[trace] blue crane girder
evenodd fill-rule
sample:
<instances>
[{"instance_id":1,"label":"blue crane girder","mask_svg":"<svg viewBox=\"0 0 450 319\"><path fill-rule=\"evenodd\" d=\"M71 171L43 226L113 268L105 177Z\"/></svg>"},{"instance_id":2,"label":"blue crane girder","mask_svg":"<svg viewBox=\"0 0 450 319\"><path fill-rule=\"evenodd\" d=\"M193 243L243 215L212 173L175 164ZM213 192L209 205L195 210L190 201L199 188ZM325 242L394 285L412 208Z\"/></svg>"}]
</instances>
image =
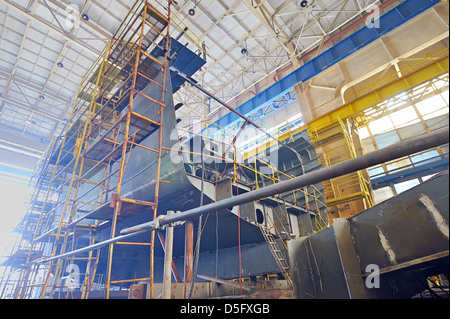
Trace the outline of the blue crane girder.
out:
<instances>
[{"instance_id":1,"label":"blue crane girder","mask_svg":"<svg viewBox=\"0 0 450 319\"><path fill-rule=\"evenodd\" d=\"M381 37L439 2L438 0L406 0L379 18L379 27L365 26L324 52L303 65L288 75L236 108L237 111L247 117L292 91L294 86L298 83L307 81L324 70ZM230 112L214 122L213 127L228 129L237 123L242 119L235 113ZM206 132L205 128L202 133Z\"/></svg>"}]
</instances>

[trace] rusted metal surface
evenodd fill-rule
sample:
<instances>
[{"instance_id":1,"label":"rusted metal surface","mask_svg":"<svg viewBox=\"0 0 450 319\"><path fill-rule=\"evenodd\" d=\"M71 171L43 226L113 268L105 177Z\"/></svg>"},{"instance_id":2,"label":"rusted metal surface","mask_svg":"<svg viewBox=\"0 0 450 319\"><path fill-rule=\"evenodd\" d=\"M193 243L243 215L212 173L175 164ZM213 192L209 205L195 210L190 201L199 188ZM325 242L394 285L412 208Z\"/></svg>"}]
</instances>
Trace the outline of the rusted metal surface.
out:
<instances>
[{"instance_id":1,"label":"rusted metal surface","mask_svg":"<svg viewBox=\"0 0 450 319\"><path fill-rule=\"evenodd\" d=\"M252 287L245 286L247 285L245 284L241 284L234 282L229 281L218 278L210 277L212 276L202 275L198 275L196 276L202 279L220 284L229 286L234 288L241 289L244 291L249 291L253 289Z\"/></svg>"},{"instance_id":2,"label":"rusted metal surface","mask_svg":"<svg viewBox=\"0 0 450 319\"><path fill-rule=\"evenodd\" d=\"M255 289L250 292L245 298L246 299L294 299L293 289Z\"/></svg>"},{"instance_id":3,"label":"rusted metal surface","mask_svg":"<svg viewBox=\"0 0 450 319\"><path fill-rule=\"evenodd\" d=\"M289 285L283 280L275 280L273 281L252 283L252 286L249 286L247 282L239 284L239 283L212 277L204 275L198 275L199 278L221 285L224 285L232 288L238 291L242 291L242 295L236 295L240 297L247 299L291 299L294 297L292 289L285 289ZM278 285L279 289L274 288Z\"/></svg>"},{"instance_id":4,"label":"rusted metal surface","mask_svg":"<svg viewBox=\"0 0 450 319\"><path fill-rule=\"evenodd\" d=\"M144 284L137 284L130 286L129 292L128 299L145 299L146 287L146 285Z\"/></svg>"}]
</instances>

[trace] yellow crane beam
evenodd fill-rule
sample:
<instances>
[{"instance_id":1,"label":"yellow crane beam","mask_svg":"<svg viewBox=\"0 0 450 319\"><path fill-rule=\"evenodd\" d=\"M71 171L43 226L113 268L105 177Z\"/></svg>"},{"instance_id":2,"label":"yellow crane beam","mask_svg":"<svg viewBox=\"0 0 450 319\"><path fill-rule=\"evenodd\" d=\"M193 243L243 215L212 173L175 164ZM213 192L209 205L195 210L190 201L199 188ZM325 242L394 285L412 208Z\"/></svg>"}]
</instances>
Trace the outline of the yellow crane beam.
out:
<instances>
[{"instance_id":1,"label":"yellow crane beam","mask_svg":"<svg viewBox=\"0 0 450 319\"><path fill-rule=\"evenodd\" d=\"M368 93L358 97L354 100L345 104L341 107L326 114L308 123L307 124L308 130L313 131L323 130L337 124L339 118L342 120L353 116L385 100L410 89L422 83L433 79L449 71L449 59L448 54L435 60L429 56L430 63L416 69L411 66L400 72L402 74L409 70L410 72L393 80L387 84L381 86Z\"/></svg>"}]
</instances>

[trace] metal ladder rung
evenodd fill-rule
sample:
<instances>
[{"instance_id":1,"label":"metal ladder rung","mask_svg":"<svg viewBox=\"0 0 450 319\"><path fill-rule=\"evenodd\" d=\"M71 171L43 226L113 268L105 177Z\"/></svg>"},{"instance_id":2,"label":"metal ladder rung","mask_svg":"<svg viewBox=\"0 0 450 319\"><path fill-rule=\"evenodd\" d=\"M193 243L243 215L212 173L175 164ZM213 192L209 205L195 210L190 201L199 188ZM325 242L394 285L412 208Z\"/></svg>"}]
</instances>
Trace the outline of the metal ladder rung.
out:
<instances>
[{"instance_id":1,"label":"metal ladder rung","mask_svg":"<svg viewBox=\"0 0 450 319\"><path fill-rule=\"evenodd\" d=\"M275 240L273 235L265 226L261 225L259 227L268 245L277 264L280 269L281 273L288 283L288 285L292 287L292 276L290 272L290 268L288 263Z\"/></svg>"}]
</instances>

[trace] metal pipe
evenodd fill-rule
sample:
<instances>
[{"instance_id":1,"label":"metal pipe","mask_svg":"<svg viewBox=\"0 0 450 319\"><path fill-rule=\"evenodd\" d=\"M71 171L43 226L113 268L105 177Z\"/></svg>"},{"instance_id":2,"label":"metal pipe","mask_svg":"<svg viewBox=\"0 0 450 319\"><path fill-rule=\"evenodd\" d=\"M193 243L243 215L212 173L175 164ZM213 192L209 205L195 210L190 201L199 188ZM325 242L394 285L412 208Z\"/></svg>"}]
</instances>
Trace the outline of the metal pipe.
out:
<instances>
[{"instance_id":1,"label":"metal pipe","mask_svg":"<svg viewBox=\"0 0 450 319\"><path fill-rule=\"evenodd\" d=\"M175 263L172 258L171 269L172 267L172 274L175 279L176 284L177 283L179 283L183 282L177 268ZM160 243L163 249L165 250L166 245L165 238L162 232L160 231L156 231L156 233L160 241Z\"/></svg>"},{"instance_id":2,"label":"metal pipe","mask_svg":"<svg viewBox=\"0 0 450 319\"><path fill-rule=\"evenodd\" d=\"M159 226L171 224L176 222L194 219L203 214L218 211L229 207L246 203L292 190L334 178L363 169L418 152L445 144L449 142L449 128L444 129L389 146L385 148L320 170L311 172L300 176L236 196L169 216L159 219ZM122 241L155 229L155 221L145 223L124 229L123 229L120 236L105 241L54 257L38 260L34 263L43 263L58 259L72 256L81 253L100 248L114 242Z\"/></svg>"},{"instance_id":3,"label":"metal pipe","mask_svg":"<svg viewBox=\"0 0 450 319\"><path fill-rule=\"evenodd\" d=\"M33 263L45 263L62 258L64 258L87 252L101 248L108 245L116 242L125 241L128 239L141 234L147 233L147 229L142 231L133 233L125 235L122 235L106 240L93 245L87 246L77 250L69 252L56 256L53 257L40 259L33 261Z\"/></svg>"},{"instance_id":4,"label":"metal pipe","mask_svg":"<svg viewBox=\"0 0 450 319\"><path fill-rule=\"evenodd\" d=\"M328 167L315 171L284 181L236 196L231 197L223 200L199 207L180 213L160 219L159 223L161 226L171 224L177 222L196 218L201 215L234 206L254 201L263 198L275 195L334 178L376 165L405 156L448 143L449 139L449 129L447 128L435 132L406 141L398 143L377 151ZM153 230L155 225L154 221L141 224L121 230L121 234L129 234L143 230Z\"/></svg>"}]
</instances>

